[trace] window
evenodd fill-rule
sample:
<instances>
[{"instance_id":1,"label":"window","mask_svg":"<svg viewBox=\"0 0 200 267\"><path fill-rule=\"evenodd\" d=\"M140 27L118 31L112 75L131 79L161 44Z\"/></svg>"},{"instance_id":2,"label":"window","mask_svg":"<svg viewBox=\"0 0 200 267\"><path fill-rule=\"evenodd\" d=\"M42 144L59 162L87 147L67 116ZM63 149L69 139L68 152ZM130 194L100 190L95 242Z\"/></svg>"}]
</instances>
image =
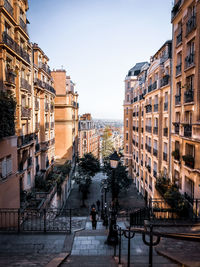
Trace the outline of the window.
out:
<instances>
[{"instance_id":1,"label":"window","mask_svg":"<svg viewBox=\"0 0 200 267\"><path fill-rule=\"evenodd\" d=\"M154 104L158 104L158 95L156 95L154 99Z\"/></svg>"},{"instance_id":2,"label":"window","mask_svg":"<svg viewBox=\"0 0 200 267\"><path fill-rule=\"evenodd\" d=\"M126 140L128 140L128 133L126 133Z\"/></svg>"},{"instance_id":3,"label":"window","mask_svg":"<svg viewBox=\"0 0 200 267\"><path fill-rule=\"evenodd\" d=\"M128 127L128 120L126 120L126 127Z\"/></svg>"},{"instance_id":4,"label":"window","mask_svg":"<svg viewBox=\"0 0 200 267\"><path fill-rule=\"evenodd\" d=\"M186 149L185 147L186 151L186 154L192 156L194 159L195 155L195 149L194 145L189 145L191 144L186 143Z\"/></svg>"},{"instance_id":5,"label":"window","mask_svg":"<svg viewBox=\"0 0 200 267\"><path fill-rule=\"evenodd\" d=\"M12 159L10 155L4 158L0 159L0 178L5 178L11 174L12 172Z\"/></svg>"},{"instance_id":6,"label":"window","mask_svg":"<svg viewBox=\"0 0 200 267\"><path fill-rule=\"evenodd\" d=\"M177 65L181 65L182 63L182 53L180 51L177 55Z\"/></svg>"},{"instance_id":7,"label":"window","mask_svg":"<svg viewBox=\"0 0 200 267\"><path fill-rule=\"evenodd\" d=\"M192 112L190 111L186 111L185 114L185 123L188 124L192 124Z\"/></svg>"},{"instance_id":8,"label":"window","mask_svg":"<svg viewBox=\"0 0 200 267\"><path fill-rule=\"evenodd\" d=\"M194 89L194 75L190 75L192 76L188 76L186 79L186 90L190 90L189 91Z\"/></svg>"},{"instance_id":9,"label":"window","mask_svg":"<svg viewBox=\"0 0 200 267\"><path fill-rule=\"evenodd\" d=\"M181 82L178 82L176 85L176 95L179 95L180 97L181 93Z\"/></svg>"},{"instance_id":10,"label":"window","mask_svg":"<svg viewBox=\"0 0 200 267\"><path fill-rule=\"evenodd\" d=\"M127 102L129 102L129 93L127 96Z\"/></svg>"},{"instance_id":11,"label":"window","mask_svg":"<svg viewBox=\"0 0 200 267\"><path fill-rule=\"evenodd\" d=\"M126 153L128 153L128 146L126 146Z\"/></svg>"},{"instance_id":12,"label":"window","mask_svg":"<svg viewBox=\"0 0 200 267\"><path fill-rule=\"evenodd\" d=\"M128 108L126 108L126 114L128 114Z\"/></svg>"},{"instance_id":13,"label":"window","mask_svg":"<svg viewBox=\"0 0 200 267\"><path fill-rule=\"evenodd\" d=\"M5 23L5 31L8 35L10 31L11 26L10 28L10 26L6 21Z\"/></svg>"},{"instance_id":14,"label":"window","mask_svg":"<svg viewBox=\"0 0 200 267\"><path fill-rule=\"evenodd\" d=\"M86 138L86 132L84 132L83 135L84 138Z\"/></svg>"}]
</instances>

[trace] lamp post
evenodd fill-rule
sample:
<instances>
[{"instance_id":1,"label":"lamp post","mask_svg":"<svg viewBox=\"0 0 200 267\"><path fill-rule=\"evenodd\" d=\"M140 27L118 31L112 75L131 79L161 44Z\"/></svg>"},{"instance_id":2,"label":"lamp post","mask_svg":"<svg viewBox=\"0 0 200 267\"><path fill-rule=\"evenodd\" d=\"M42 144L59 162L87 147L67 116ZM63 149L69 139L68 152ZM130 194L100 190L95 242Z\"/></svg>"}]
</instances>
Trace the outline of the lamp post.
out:
<instances>
[{"instance_id":1,"label":"lamp post","mask_svg":"<svg viewBox=\"0 0 200 267\"><path fill-rule=\"evenodd\" d=\"M116 188L115 181L115 170L117 167L120 159L116 151L110 156L110 165L112 169L112 178L111 183L112 197L112 201L110 215L109 231L107 239L107 244L114 244L118 243L118 236L117 232L114 228L114 225L116 225L116 216L117 214L115 204L116 191L115 186Z\"/></svg>"}]
</instances>

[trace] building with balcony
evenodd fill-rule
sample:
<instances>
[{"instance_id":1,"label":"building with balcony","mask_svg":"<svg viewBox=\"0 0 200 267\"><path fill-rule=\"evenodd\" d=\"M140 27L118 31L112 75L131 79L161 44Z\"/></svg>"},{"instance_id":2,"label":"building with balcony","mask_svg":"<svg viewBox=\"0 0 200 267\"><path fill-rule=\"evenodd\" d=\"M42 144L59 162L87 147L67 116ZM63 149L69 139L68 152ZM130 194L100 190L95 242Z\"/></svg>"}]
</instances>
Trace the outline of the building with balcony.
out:
<instances>
[{"instance_id":1,"label":"building with balcony","mask_svg":"<svg viewBox=\"0 0 200 267\"><path fill-rule=\"evenodd\" d=\"M156 196L155 184L157 177L163 173L166 175L170 173L170 137L169 133L171 120L170 119L170 98L171 66L171 51L172 41L168 41L151 57L150 64L144 62L137 73L136 71L134 78L128 76L125 80L125 90L126 100L125 98L126 107L124 110L124 120L125 136L124 134L125 164L126 164L130 161L128 165L129 169L129 173L133 179L139 192L147 199L152 198ZM132 116L126 116L126 113L130 108ZM132 79L131 89L128 90L131 80ZM135 66L137 69L138 63ZM132 73L130 69L129 74ZM127 156L126 152L129 152Z\"/></svg>"},{"instance_id":2,"label":"building with balcony","mask_svg":"<svg viewBox=\"0 0 200 267\"><path fill-rule=\"evenodd\" d=\"M175 2L172 11L172 21L174 38L173 43L173 82L172 105L172 150L173 154L172 161L172 175L173 181L178 185L181 192L190 198L200 198L200 193L199 189L200 179L200 128L199 124L200 120L200 110L199 93L200 75L199 71L200 57L199 51L200 47L199 37L200 33L200 1L184 0L180 0Z\"/></svg>"},{"instance_id":3,"label":"building with balcony","mask_svg":"<svg viewBox=\"0 0 200 267\"><path fill-rule=\"evenodd\" d=\"M56 162L59 164L63 163L68 159L71 163L72 168L69 177L66 190L65 191L69 193L71 189L71 179L74 174L75 170L76 161L78 154L78 111L79 107L78 100L78 94L75 90L75 84L71 80L70 76L67 76L65 70L61 69L62 70L54 70L51 72L54 82L54 86L56 91L55 106L55 154Z\"/></svg>"},{"instance_id":4,"label":"building with balcony","mask_svg":"<svg viewBox=\"0 0 200 267\"><path fill-rule=\"evenodd\" d=\"M81 158L83 157L85 153L92 153L98 160L100 156L99 154L100 150L100 146L99 141L100 143L100 137L97 132L95 124L92 119L91 114L87 113L88 114L83 114L79 119L79 133L78 149L79 157Z\"/></svg>"}]
</instances>

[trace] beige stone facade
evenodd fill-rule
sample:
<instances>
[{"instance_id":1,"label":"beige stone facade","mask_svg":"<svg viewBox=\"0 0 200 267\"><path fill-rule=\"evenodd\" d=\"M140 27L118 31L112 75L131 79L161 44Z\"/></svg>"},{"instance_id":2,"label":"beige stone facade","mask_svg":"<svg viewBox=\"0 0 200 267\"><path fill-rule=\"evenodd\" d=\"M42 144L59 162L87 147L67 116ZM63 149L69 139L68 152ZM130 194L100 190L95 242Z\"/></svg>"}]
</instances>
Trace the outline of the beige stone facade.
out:
<instances>
[{"instance_id":1,"label":"beige stone facade","mask_svg":"<svg viewBox=\"0 0 200 267\"><path fill-rule=\"evenodd\" d=\"M92 120L91 114L87 113L88 114L83 114L79 119L79 140L78 144L79 156L81 158L83 157L85 153L92 153L98 160L100 156L100 137L97 132L94 122Z\"/></svg>"},{"instance_id":2,"label":"beige stone facade","mask_svg":"<svg viewBox=\"0 0 200 267\"><path fill-rule=\"evenodd\" d=\"M199 124L200 120L200 92L199 94L200 79L200 1L176 1L172 11L172 17L173 33L174 37L173 42L173 75L172 114L172 150L175 151L172 160L172 171L173 181L178 184L181 192L186 194L186 197L193 198L200 198L200 128Z\"/></svg>"}]
</instances>

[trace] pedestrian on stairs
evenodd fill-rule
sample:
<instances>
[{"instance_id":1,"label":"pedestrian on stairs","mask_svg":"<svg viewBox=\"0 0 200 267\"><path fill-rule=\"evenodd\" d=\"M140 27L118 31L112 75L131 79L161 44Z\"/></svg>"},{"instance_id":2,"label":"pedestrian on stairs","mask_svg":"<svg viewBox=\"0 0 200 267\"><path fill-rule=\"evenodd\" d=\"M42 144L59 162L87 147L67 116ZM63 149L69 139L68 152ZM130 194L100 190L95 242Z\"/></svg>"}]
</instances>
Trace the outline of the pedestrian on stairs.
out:
<instances>
[{"instance_id":1,"label":"pedestrian on stairs","mask_svg":"<svg viewBox=\"0 0 200 267\"><path fill-rule=\"evenodd\" d=\"M92 229L95 230L96 228L97 222L97 218L98 214L95 208L96 207L93 207L90 213L90 217L92 222Z\"/></svg>"}]
</instances>

